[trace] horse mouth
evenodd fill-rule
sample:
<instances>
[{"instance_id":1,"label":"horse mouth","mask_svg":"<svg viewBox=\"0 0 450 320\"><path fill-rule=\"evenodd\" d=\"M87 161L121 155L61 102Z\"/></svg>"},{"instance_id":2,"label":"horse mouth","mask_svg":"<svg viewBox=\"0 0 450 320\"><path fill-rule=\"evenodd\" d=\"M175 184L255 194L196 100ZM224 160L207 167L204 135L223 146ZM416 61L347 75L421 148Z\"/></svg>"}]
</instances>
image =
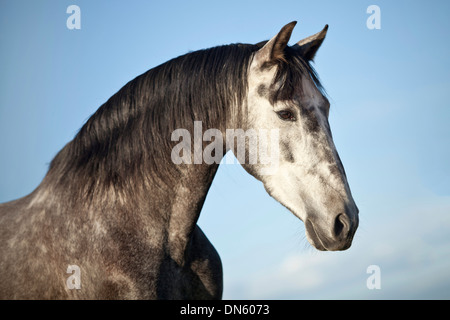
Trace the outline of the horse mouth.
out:
<instances>
[{"instance_id":1,"label":"horse mouth","mask_svg":"<svg viewBox=\"0 0 450 320\"><path fill-rule=\"evenodd\" d=\"M335 239L330 238L325 236L321 234L317 227L315 228L313 224L310 220L307 220L305 224L306 229L306 233L308 241L318 250L323 251L340 251L348 249L351 245L353 237L353 234L346 237Z\"/></svg>"},{"instance_id":2,"label":"horse mouth","mask_svg":"<svg viewBox=\"0 0 450 320\"><path fill-rule=\"evenodd\" d=\"M323 251L327 251L326 247L324 245L317 234L311 221L307 220L305 223L306 233L307 238L310 243L311 244L318 250Z\"/></svg>"}]
</instances>

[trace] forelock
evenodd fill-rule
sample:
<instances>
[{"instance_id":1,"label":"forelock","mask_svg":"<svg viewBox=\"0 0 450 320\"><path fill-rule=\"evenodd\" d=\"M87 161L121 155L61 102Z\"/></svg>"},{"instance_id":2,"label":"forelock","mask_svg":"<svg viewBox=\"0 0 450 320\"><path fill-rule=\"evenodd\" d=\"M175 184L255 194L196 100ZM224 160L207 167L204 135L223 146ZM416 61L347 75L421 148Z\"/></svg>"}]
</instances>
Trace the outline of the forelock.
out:
<instances>
[{"instance_id":1,"label":"forelock","mask_svg":"<svg viewBox=\"0 0 450 320\"><path fill-rule=\"evenodd\" d=\"M270 87L271 93L269 97L271 103L274 104L281 101L288 101L293 99L295 95L300 95L301 98L304 95L302 83L304 81L311 80L321 94L326 95L326 93L322 85L316 72L310 63L310 62L304 60L299 51L293 47L286 47L284 53L285 53L284 60L277 61L276 66L277 67L276 72Z\"/></svg>"}]
</instances>

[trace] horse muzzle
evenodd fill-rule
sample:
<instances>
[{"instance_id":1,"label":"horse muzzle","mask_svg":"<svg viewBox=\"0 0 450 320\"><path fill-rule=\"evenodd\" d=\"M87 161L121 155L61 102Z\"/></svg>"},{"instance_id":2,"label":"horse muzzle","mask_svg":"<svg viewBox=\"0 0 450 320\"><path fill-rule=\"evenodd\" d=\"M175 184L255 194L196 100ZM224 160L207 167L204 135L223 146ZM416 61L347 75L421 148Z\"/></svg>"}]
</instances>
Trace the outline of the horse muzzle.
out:
<instances>
[{"instance_id":1,"label":"horse muzzle","mask_svg":"<svg viewBox=\"0 0 450 320\"><path fill-rule=\"evenodd\" d=\"M323 251L334 251L345 250L350 247L359 222L358 213L358 208L356 211L351 213L340 213L336 215L330 224L326 224L318 222L313 219L308 219L305 221L306 235L309 242L317 249Z\"/></svg>"}]
</instances>

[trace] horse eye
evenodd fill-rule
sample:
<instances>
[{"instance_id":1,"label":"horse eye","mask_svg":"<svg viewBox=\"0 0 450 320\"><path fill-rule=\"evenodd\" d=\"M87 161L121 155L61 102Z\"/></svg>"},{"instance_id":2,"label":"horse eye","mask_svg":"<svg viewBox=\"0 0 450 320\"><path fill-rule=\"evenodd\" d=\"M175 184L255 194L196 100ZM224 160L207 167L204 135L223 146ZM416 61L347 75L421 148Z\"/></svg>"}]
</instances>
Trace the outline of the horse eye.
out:
<instances>
[{"instance_id":1,"label":"horse eye","mask_svg":"<svg viewBox=\"0 0 450 320\"><path fill-rule=\"evenodd\" d=\"M295 121L295 118L292 112L287 110L283 110L278 112L277 113L281 120L288 120Z\"/></svg>"}]
</instances>

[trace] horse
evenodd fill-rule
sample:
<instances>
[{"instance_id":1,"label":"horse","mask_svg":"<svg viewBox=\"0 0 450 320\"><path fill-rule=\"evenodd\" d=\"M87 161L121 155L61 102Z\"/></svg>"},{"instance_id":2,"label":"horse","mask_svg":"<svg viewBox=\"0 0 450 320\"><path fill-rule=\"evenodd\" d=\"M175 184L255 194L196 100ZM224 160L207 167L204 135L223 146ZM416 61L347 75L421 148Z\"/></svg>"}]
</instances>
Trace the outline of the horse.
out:
<instances>
[{"instance_id":1,"label":"horse","mask_svg":"<svg viewBox=\"0 0 450 320\"><path fill-rule=\"evenodd\" d=\"M266 163L238 160L244 169L262 183L267 193L288 209L305 224L306 237L312 246L321 251L344 250L350 248L358 223L359 211L353 199L342 163L334 145L328 118L330 105L312 62L327 33L328 24L323 30L292 45L288 45L296 20L284 26L271 40L253 44L237 43L199 50L177 57L149 70L130 81L98 108L77 133L54 157L43 180L29 195L0 205L0 298L5 299L221 299L223 290L222 265L219 255L197 223L204 201L220 163L203 161L174 163L172 155L176 141L171 134L180 127L193 134L195 122L201 121L203 133L214 128L224 133L214 151L221 155L244 147L247 157L255 152L248 141L229 147L226 143L228 129L243 130L258 129L277 130L277 142L268 142L268 147L279 151L276 170L268 173ZM201 141L191 152L206 146L206 141Z\"/></svg>"}]
</instances>

